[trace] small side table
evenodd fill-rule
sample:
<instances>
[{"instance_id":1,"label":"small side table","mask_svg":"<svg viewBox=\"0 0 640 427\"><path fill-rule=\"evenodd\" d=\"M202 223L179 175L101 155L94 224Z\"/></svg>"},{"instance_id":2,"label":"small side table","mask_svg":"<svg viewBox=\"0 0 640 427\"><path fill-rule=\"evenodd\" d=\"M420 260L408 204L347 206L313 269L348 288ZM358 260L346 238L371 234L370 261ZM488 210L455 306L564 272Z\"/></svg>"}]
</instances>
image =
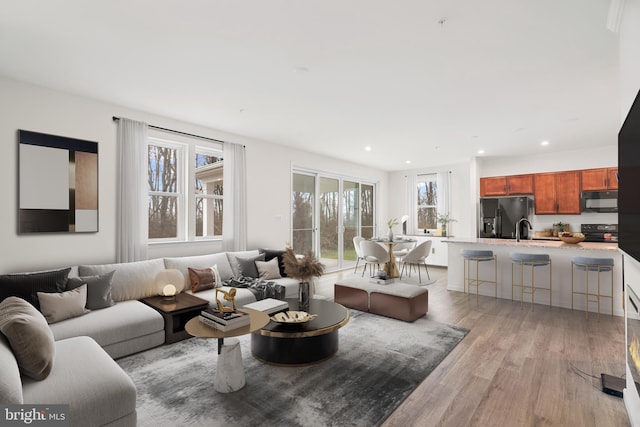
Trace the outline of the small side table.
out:
<instances>
[{"instance_id":1,"label":"small side table","mask_svg":"<svg viewBox=\"0 0 640 427\"><path fill-rule=\"evenodd\" d=\"M168 301L162 296L154 296L141 299L140 301L148 305L158 311L163 317L165 325L165 345L192 337L189 333L185 331L185 326L188 321L194 317L198 316L202 310L209 306L209 301L203 299L187 293L180 293L175 296L175 300Z\"/></svg>"},{"instance_id":2,"label":"small side table","mask_svg":"<svg viewBox=\"0 0 640 427\"><path fill-rule=\"evenodd\" d=\"M206 338L217 338L218 343L217 347L218 356L217 365L214 382L214 389L219 392L224 393L234 392L245 386L245 378L239 341L233 337L239 336L253 332L262 328L270 322L269 316L265 313L255 310L244 308L239 310L246 312L250 315L250 324L245 326L228 331L223 331L216 329L201 322L198 318L194 318L188 321L185 327L188 333L195 337Z\"/></svg>"}]
</instances>

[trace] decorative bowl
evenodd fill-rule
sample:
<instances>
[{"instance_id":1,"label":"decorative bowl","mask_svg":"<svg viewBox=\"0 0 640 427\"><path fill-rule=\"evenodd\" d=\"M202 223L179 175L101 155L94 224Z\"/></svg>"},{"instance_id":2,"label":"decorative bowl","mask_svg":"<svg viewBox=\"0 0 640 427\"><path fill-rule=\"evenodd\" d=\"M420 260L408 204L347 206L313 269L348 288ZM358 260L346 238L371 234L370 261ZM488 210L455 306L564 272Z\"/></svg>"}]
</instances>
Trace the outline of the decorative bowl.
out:
<instances>
[{"instance_id":1,"label":"decorative bowl","mask_svg":"<svg viewBox=\"0 0 640 427\"><path fill-rule=\"evenodd\" d=\"M270 317L270 319L276 322L280 323L291 324L304 323L314 319L317 315L308 313L303 311L286 311L277 313Z\"/></svg>"},{"instance_id":2,"label":"decorative bowl","mask_svg":"<svg viewBox=\"0 0 640 427\"><path fill-rule=\"evenodd\" d=\"M585 237L576 237L570 236L572 237L559 236L559 239L564 242L570 244L576 244L581 242L585 240Z\"/></svg>"}]
</instances>

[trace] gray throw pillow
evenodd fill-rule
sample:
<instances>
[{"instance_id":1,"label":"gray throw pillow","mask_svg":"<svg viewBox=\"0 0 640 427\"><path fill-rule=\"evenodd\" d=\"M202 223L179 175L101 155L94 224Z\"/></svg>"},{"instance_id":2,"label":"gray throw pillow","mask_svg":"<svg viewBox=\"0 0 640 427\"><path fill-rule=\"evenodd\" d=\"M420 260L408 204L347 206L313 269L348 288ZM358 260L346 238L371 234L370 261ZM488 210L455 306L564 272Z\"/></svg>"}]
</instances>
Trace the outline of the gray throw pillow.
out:
<instances>
[{"instance_id":1,"label":"gray throw pillow","mask_svg":"<svg viewBox=\"0 0 640 427\"><path fill-rule=\"evenodd\" d=\"M86 308L90 310L96 310L109 307L115 304L112 298L112 283L115 270L107 273L93 276L75 277L69 278L67 282L66 289L67 291L75 289L85 284L87 285L87 293Z\"/></svg>"},{"instance_id":2,"label":"gray throw pillow","mask_svg":"<svg viewBox=\"0 0 640 427\"><path fill-rule=\"evenodd\" d=\"M238 263L239 269L239 274L245 277L258 278L259 274L256 266L255 261L264 261L266 255L260 254L255 256L246 258L240 257L236 257Z\"/></svg>"},{"instance_id":3,"label":"gray throw pillow","mask_svg":"<svg viewBox=\"0 0 640 427\"><path fill-rule=\"evenodd\" d=\"M43 315L28 302L18 297L9 297L0 302L0 330L8 340L21 372L26 375L36 380L44 380L52 370L55 357L55 346L53 334Z\"/></svg>"}]
</instances>

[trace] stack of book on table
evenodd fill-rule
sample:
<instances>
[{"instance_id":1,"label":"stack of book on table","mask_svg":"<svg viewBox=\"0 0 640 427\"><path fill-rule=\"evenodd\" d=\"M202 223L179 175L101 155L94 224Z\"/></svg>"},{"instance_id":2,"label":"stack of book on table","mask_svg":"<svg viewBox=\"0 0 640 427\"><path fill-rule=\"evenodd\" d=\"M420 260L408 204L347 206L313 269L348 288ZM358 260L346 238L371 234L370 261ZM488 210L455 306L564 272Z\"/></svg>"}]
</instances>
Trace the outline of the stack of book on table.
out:
<instances>
[{"instance_id":1,"label":"stack of book on table","mask_svg":"<svg viewBox=\"0 0 640 427\"><path fill-rule=\"evenodd\" d=\"M227 331L239 328L250 324L250 318L249 314L240 311L222 312L209 307L204 310L202 310L199 318L201 322L222 331Z\"/></svg>"},{"instance_id":2,"label":"stack of book on table","mask_svg":"<svg viewBox=\"0 0 640 427\"><path fill-rule=\"evenodd\" d=\"M244 305L244 308L248 308L263 312L269 315L282 311L289 309L289 303L286 301L279 300L271 298L267 298L248 304Z\"/></svg>"}]
</instances>

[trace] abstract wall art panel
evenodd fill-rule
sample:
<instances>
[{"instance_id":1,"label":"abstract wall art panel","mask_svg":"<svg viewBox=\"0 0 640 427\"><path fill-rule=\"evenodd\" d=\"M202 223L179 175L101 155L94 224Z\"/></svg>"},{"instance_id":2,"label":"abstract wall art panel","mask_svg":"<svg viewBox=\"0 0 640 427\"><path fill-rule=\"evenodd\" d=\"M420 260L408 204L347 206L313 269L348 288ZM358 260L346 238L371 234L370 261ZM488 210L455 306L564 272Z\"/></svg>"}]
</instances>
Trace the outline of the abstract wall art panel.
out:
<instances>
[{"instance_id":1,"label":"abstract wall art panel","mask_svg":"<svg viewBox=\"0 0 640 427\"><path fill-rule=\"evenodd\" d=\"M51 232L98 232L98 142L88 141L22 130L18 130L19 152L19 203L18 230L19 234Z\"/></svg>"}]
</instances>

